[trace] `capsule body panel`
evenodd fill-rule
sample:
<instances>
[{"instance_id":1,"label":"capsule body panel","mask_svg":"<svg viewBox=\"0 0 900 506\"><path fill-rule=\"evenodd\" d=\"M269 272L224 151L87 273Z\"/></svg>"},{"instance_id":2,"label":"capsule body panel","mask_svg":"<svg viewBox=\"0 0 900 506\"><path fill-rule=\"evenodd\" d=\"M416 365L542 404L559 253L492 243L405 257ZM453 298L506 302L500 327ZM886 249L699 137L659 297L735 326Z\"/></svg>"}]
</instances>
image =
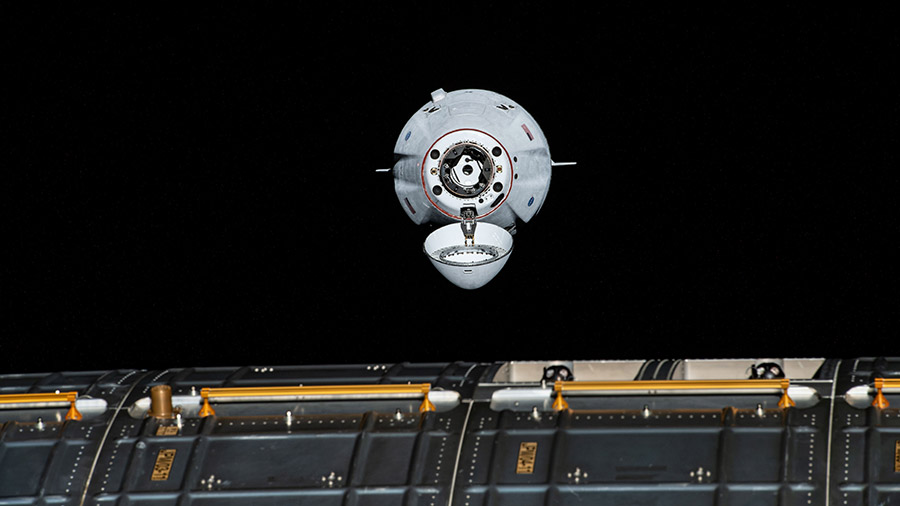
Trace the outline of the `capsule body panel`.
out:
<instances>
[{"instance_id":1,"label":"capsule body panel","mask_svg":"<svg viewBox=\"0 0 900 506\"><path fill-rule=\"evenodd\" d=\"M446 93L439 90L432 94L433 99L412 116L400 133L394 151L396 160L393 169L397 197L407 215L416 223L452 223L460 220L460 208L469 205L476 207L477 219L506 228L513 226L517 218L526 223L539 211L546 197L551 177L551 158L544 134L531 115L515 102L500 94L483 90L463 90Z\"/></svg>"}]
</instances>

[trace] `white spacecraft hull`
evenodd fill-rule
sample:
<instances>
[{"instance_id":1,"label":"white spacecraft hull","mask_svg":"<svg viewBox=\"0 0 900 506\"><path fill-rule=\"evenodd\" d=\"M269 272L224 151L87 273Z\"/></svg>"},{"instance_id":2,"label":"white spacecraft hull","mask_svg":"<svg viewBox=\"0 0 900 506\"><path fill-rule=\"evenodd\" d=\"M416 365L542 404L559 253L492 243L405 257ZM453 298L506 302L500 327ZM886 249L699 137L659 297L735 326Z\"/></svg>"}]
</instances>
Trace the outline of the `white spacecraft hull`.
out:
<instances>
[{"instance_id":1,"label":"white spacecraft hull","mask_svg":"<svg viewBox=\"0 0 900 506\"><path fill-rule=\"evenodd\" d=\"M527 222L538 213L545 200L551 180L552 164L546 138L535 120L519 105L503 95L483 90L461 90L448 93L438 89L432 95L432 100L411 117L401 132L394 150L395 162L393 168L396 195L407 216L415 223L457 224L465 221L464 208L473 214L473 221L479 224L490 224L508 230L514 229L517 219ZM449 281L463 288L478 288L492 279L509 258L507 253L496 258L503 261L496 265L478 259L478 264L465 267L472 276L448 276ZM441 272L446 275L459 270L435 258L426 246L426 252ZM465 245L465 233L459 232L457 244ZM449 231L442 234L443 240L449 240Z\"/></svg>"}]
</instances>

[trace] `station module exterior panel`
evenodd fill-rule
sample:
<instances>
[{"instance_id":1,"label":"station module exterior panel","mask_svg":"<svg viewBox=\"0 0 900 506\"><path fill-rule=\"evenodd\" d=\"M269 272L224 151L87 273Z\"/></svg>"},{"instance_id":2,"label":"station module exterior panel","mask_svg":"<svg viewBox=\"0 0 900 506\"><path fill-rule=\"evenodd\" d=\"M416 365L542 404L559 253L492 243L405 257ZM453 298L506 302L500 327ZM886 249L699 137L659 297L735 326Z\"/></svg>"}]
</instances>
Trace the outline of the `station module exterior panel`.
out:
<instances>
[{"instance_id":1,"label":"station module exterior panel","mask_svg":"<svg viewBox=\"0 0 900 506\"><path fill-rule=\"evenodd\" d=\"M880 505L900 498L900 389L890 385L881 390L889 406L872 406L874 378L900 378L900 360L867 358L855 360L817 360L815 369L791 378L786 392L712 389L693 391L636 390L618 393L566 393L568 408L552 408L556 384L541 375L560 372L555 362L507 363L372 364L328 367L296 366L105 371L0 376L0 396L76 390L83 419L66 419L68 405L9 403L0 410L0 504L183 505L291 504L340 505L514 505L639 504L666 505ZM295 385L428 385L435 408L421 412L425 396L335 395L331 397L265 400L248 394L234 402L214 402L215 415L199 416L203 389L238 390ZM643 381L679 382L719 373L714 364L648 362L642 365L568 363L574 370L574 383L609 369L635 385ZM148 399L158 385L170 386L177 417L155 417ZM780 398L790 392L796 405L779 408ZM799 370L785 361L784 371ZM662 376L644 378L651 369Z\"/></svg>"}]
</instances>

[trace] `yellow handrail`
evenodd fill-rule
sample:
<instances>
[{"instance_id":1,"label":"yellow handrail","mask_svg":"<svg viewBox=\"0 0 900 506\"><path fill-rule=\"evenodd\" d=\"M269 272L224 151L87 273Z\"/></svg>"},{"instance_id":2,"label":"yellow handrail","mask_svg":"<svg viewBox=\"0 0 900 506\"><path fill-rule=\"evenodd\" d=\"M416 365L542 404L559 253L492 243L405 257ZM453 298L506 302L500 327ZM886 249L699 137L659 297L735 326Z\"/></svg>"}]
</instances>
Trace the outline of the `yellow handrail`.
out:
<instances>
[{"instance_id":1,"label":"yellow handrail","mask_svg":"<svg viewBox=\"0 0 900 506\"><path fill-rule=\"evenodd\" d=\"M221 388L202 388L201 395L204 404L199 413L200 418L215 414L209 403L209 399L219 399L249 397L270 397L274 398L283 397L311 396L346 395L361 395L370 396L407 394L416 396L420 395L424 397L419 412L435 411L435 407L428 397L431 385L427 383L419 384L385 384L363 385L323 385L301 386L247 387Z\"/></svg>"},{"instance_id":2,"label":"yellow handrail","mask_svg":"<svg viewBox=\"0 0 900 506\"><path fill-rule=\"evenodd\" d=\"M80 420L83 418L81 413L76 409L77 391L70 391L68 392L40 393L6 394L0 395L0 404L30 404L54 402L70 402L70 408L65 417L66 420Z\"/></svg>"},{"instance_id":3,"label":"yellow handrail","mask_svg":"<svg viewBox=\"0 0 900 506\"><path fill-rule=\"evenodd\" d=\"M876 395L872 405L880 409L886 408L890 405L883 393L883 388L900 388L900 379L894 378L875 378L873 387L876 389Z\"/></svg>"},{"instance_id":4,"label":"yellow handrail","mask_svg":"<svg viewBox=\"0 0 900 506\"><path fill-rule=\"evenodd\" d=\"M634 391L683 390L714 390L781 389L783 394L777 406L784 408L796 405L788 395L790 379L763 380L750 379L752 380L646 380L624 381L557 381L553 387L557 395L552 407L559 411L568 409L568 405L562 396L562 392L575 392Z\"/></svg>"}]
</instances>

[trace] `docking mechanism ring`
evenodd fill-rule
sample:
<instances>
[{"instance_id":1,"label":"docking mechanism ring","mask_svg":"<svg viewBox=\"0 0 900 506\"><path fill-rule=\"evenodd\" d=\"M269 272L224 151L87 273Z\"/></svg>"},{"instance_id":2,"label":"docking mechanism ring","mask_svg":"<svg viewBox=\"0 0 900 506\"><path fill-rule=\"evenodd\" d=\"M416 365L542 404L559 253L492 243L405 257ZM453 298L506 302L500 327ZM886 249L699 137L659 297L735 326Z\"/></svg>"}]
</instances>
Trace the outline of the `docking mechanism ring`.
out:
<instances>
[{"instance_id":1,"label":"docking mechanism ring","mask_svg":"<svg viewBox=\"0 0 900 506\"><path fill-rule=\"evenodd\" d=\"M477 196L486 190L493 176L494 168L492 158L484 148L477 144L469 142L463 142L450 147L444 154L440 162L440 177L444 187L452 194L461 198L471 198Z\"/></svg>"}]
</instances>

